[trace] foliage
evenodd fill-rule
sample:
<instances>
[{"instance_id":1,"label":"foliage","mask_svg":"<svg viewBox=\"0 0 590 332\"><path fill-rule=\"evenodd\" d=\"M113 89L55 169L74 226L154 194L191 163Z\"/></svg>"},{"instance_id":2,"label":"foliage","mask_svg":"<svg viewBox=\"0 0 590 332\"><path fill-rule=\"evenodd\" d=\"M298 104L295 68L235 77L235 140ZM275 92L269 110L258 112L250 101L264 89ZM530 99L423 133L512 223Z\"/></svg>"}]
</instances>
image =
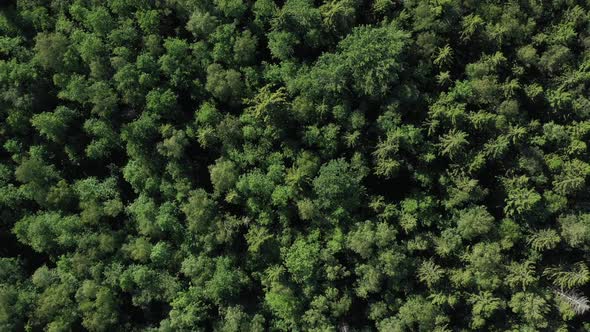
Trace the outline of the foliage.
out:
<instances>
[{"instance_id":1,"label":"foliage","mask_svg":"<svg viewBox=\"0 0 590 332\"><path fill-rule=\"evenodd\" d=\"M329 0L161 0L15 0L0 3L0 331L589 331L590 245L590 150L590 1Z\"/></svg>"}]
</instances>

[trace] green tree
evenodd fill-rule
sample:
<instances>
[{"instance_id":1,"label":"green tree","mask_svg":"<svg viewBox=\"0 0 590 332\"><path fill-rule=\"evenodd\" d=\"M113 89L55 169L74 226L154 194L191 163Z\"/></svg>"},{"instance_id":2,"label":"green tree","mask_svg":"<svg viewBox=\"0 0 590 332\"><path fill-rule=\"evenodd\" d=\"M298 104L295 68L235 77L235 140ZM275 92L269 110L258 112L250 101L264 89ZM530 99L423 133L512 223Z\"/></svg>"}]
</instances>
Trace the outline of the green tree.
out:
<instances>
[{"instance_id":1,"label":"green tree","mask_svg":"<svg viewBox=\"0 0 590 332\"><path fill-rule=\"evenodd\" d=\"M206 88L213 96L224 102L233 103L238 103L243 89L243 85L240 73L232 69L224 69L220 64L211 64L207 69L207 79Z\"/></svg>"}]
</instances>

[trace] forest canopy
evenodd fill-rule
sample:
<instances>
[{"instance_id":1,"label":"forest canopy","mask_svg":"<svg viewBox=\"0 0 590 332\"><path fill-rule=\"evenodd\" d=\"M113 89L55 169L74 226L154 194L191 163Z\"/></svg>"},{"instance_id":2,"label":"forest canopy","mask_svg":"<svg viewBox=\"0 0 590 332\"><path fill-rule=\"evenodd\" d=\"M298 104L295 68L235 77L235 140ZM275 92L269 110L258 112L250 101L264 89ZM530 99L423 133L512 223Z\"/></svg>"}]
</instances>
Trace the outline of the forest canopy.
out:
<instances>
[{"instance_id":1,"label":"forest canopy","mask_svg":"<svg viewBox=\"0 0 590 332\"><path fill-rule=\"evenodd\" d=\"M0 331L320 331L324 332L383 331L590 331L590 94L590 0L12 0L0 1Z\"/></svg>"}]
</instances>

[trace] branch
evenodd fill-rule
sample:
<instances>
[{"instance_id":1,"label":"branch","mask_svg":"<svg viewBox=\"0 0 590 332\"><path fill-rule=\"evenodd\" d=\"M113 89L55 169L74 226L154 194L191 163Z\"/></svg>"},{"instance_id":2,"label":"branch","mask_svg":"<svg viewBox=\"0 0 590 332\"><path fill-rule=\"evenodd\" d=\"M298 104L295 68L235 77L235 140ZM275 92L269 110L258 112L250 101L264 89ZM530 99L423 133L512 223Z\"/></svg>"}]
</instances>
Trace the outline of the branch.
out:
<instances>
[{"instance_id":1,"label":"branch","mask_svg":"<svg viewBox=\"0 0 590 332\"><path fill-rule=\"evenodd\" d=\"M570 305L572 309L576 314L581 315L585 313L586 311L590 310L590 306L588 298L583 295L579 292L575 290L567 290L567 291L555 289L554 292L558 297Z\"/></svg>"}]
</instances>

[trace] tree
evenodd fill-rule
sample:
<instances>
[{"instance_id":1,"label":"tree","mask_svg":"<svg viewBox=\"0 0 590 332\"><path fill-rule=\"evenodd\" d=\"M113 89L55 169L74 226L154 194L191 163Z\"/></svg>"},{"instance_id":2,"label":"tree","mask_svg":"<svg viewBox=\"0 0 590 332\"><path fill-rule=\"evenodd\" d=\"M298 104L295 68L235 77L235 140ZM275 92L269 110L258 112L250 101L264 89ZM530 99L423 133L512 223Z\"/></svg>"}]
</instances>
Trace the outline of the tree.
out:
<instances>
[{"instance_id":1,"label":"tree","mask_svg":"<svg viewBox=\"0 0 590 332\"><path fill-rule=\"evenodd\" d=\"M101 181L93 177L77 181L74 185L74 189L78 197L82 221L86 223L95 224L99 222L100 218L105 217L114 217L123 211L123 204L121 201L119 193L116 188L116 179L111 177Z\"/></svg>"},{"instance_id":2,"label":"tree","mask_svg":"<svg viewBox=\"0 0 590 332\"><path fill-rule=\"evenodd\" d=\"M24 159L15 170L15 179L24 184L21 187L25 195L35 200L39 204L44 204L51 185L57 181L60 177L54 166L43 161L40 156L31 156L31 157Z\"/></svg>"},{"instance_id":3,"label":"tree","mask_svg":"<svg viewBox=\"0 0 590 332\"><path fill-rule=\"evenodd\" d=\"M170 318L170 327L174 329L198 329L202 326L202 322L206 319L206 315L208 310L208 306L203 298L202 292L197 287L190 287L189 289L179 294L172 303L172 308L169 314Z\"/></svg>"},{"instance_id":4,"label":"tree","mask_svg":"<svg viewBox=\"0 0 590 332\"><path fill-rule=\"evenodd\" d=\"M121 146L121 142L117 133L107 121L96 119L88 119L84 124L84 130L89 134L95 138L88 145L85 150L88 157L92 159L100 159L109 156L114 151Z\"/></svg>"},{"instance_id":5,"label":"tree","mask_svg":"<svg viewBox=\"0 0 590 332\"><path fill-rule=\"evenodd\" d=\"M574 291L570 291L566 292L557 290L555 292L558 297L559 298L570 306L574 313L579 315L583 314L587 311L590 310L590 306L586 297Z\"/></svg>"},{"instance_id":6,"label":"tree","mask_svg":"<svg viewBox=\"0 0 590 332\"><path fill-rule=\"evenodd\" d=\"M206 88L216 98L223 102L227 102L231 104L239 103L239 98L243 89L243 86L240 73L232 69L225 70L220 64L211 64L207 69L207 79Z\"/></svg>"},{"instance_id":7,"label":"tree","mask_svg":"<svg viewBox=\"0 0 590 332\"><path fill-rule=\"evenodd\" d=\"M537 282L539 278L535 274L534 264L530 261L526 261L521 263L513 262L508 267L509 274L506 278L506 282L510 287L518 289L525 291L528 286Z\"/></svg>"},{"instance_id":8,"label":"tree","mask_svg":"<svg viewBox=\"0 0 590 332\"><path fill-rule=\"evenodd\" d=\"M219 194L224 193L233 188L238 179L238 173L235 165L232 161L228 160L218 159L216 163L210 166L209 169L211 179L215 192Z\"/></svg>"},{"instance_id":9,"label":"tree","mask_svg":"<svg viewBox=\"0 0 590 332\"><path fill-rule=\"evenodd\" d=\"M577 215L573 214L569 214L559 217L558 221L561 227L561 236L570 246L575 247L584 247L590 243L590 215L586 214L581 214Z\"/></svg>"},{"instance_id":10,"label":"tree","mask_svg":"<svg viewBox=\"0 0 590 332\"><path fill-rule=\"evenodd\" d=\"M285 264L293 280L300 283L306 283L316 275L317 267L319 264L319 259L320 251L318 233L314 233L306 238L299 238L292 244L290 248L283 253Z\"/></svg>"},{"instance_id":11,"label":"tree","mask_svg":"<svg viewBox=\"0 0 590 332\"><path fill-rule=\"evenodd\" d=\"M187 217L188 225L188 230L194 232L198 233L206 231L211 223L214 216L215 207L215 203L203 189L191 192L187 203L181 208Z\"/></svg>"},{"instance_id":12,"label":"tree","mask_svg":"<svg viewBox=\"0 0 590 332\"><path fill-rule=\"evenodd\" d=\"M220 11L226 16L231 17L238 17L242 16L244 12L247 8L247 5L241 0L215 0L215 2Z\"/></svg>"},{"instance_id":13,"label":"tree","mask_svg":"<svg viewBox=\"0 0 590 332\"><path fill-rule=\"evenodd\" d=\"M332 29L342 31L348 31L353 26L356 19L358 2L349 0L342 1L332 1L325 4L320 7L320 11L322 15L324 25Z\"/></svg>"},{"instance_id":14,"label":"tree","mask_svg":"<svg viewBox=\"0 0 590 332\"><path fill-rule=\"evenodd\" d=\"M286 329L293 326L297 326L297 319L300 308L299 309L300 303L293 290L279 280L278 281L274 275L268 279L266 286L268 290L265 294L265 303L278 319L273 323L277 328ZM278 269L269 270L269 273L278 273L278 277L282 272L279 267Z\"/></svg>"},{"instance_id":15,"label":"tree","mask_svg":"<svg viewBox=\"0 0 590 332\"><path fill-rule=\"evenodd\" d=\"M579 190L584 186L586 177L590 172L590 166L586 163L577 159L572 161L565 164L562 173L558 174L555 178L553 185L557 193L565 195L571 194Z\"/></svg>"},{"instance_id":16,"label":"tree","mask_svg":"<svg viewBox=\"0 0 590 332\"><path fill-rule=\"evenodd\" d=\"M233 48L234 58L234 62L247 65L252 63L255 59L257 49L258 45L258 41L256 37L250 31L246 30L240 36L236 38Z\"/></svg>"},{"instance_id":17,"label":"tree","mask_svg":"<svg viewBox=\"0 0 590 332\"><path fill-rule=\"evenodd\" d=\"M107 288L97 285L92 281L86 279L76 293L76 299L79 303L79 307L82 312L83 318L82 325L90 331L105 331L117 323L118 319L116 299L112 291Z\"/></svg>"},{"instance_id":18,"label":"tree","mask_svg":"<svg viewBox=\"0 0 590 332\"><path fill-rule=\"evenodd\" d=\"M472 313L473 313L471 327L474 328L480 328L484 326L487 319L491 318L495 311L503 309L505 305L500 298L494 297L492 293L488 292L484 292L482 293L471 295L468 301L473 304Z\"/></svg>"},{"instance_id":19,"label":"tree","mask_svg":"<svg viewBox=\"0 0 590 332\"><path fill-rule=\"evenodd\" d=\"M452 159L456 158L462 154L465 147L469 144L468 137L467 133L455 130L451 130L451 131L441 137L439 145L441 155L446 156Z\"/></svg>"},{"instance_id":20,"label":"tree","mask_svg":"<svg viewBox=\"0 0 590 332\"><path fill-rule=\"evenodd\" d=\"M440 281L444 275L444 270L439 266L435 263L430 260L428 261L424 261L420 266L418 270L418 277L420 281L426 283L428 287L431 287Z\"/></svg>"},{"instance_id":21,"label":"tree","mask_svg":"<svg viewBox=\"0 0 590 332\"><path fill-rule=\"evenodd\" d=\"M39 132L41 134L51 141L58 143L63 143L66 135L66 131L76 117L76 112L64 106L59 106L54 112L45 112L34 115L31 119L32 124Z\"/></svg>"},{"instance_id":22,"label":"tree","mask_svg":"<svg viewBox=\"0 0 590 332\"><path fill-rule=\"evenodd\" d=\"M394 25L385 25L378 28L361 27L353 29L350 35L338 44L338 53L322 55L307 75L300 79L302 83L302 89L310 95L323 91L330 93L340 93L349 85L356 93L372 97L380 97L386 93L398 78L398 72L401 67L402 55L408 35Z\"/></svg>"},{"instance_id":23,"label":"tree","mask_svg":"<svg viewBox=\"0 0 590 332\"><path fill-rule=\"evenodd\" d=\"M276 58L282 60L287 60L292 56L294 52L294 47L299 43L295 35L287 31L272 31L269 35L268 47L272 55Z\"/></svg>"},{"instance_id":24,"label":"tree","mask_svg":"<svg viewBox=\"0 0 590 332\"><path fill-rule=\"evenodd\" d=\"M582 262L578 262L569 267L554 267L548 268L544 271L544 275L546 275L551 279L553 279L553 283L561 289L570 289L584 285L590 281L590 271L588 267Z\"/></svg>"},{"instance_id":25,"label":"tree","mask_svg":"<svg viewBox=\"0 0 590 332\"><path fill-rule=\"evenodd\" d=\"M246 277L240 270L235 268L234 264L229 257L221 257L216 260L213 274L211 279L206 282L205 287L205 295L212 300L215 304L228 303L240 293L240 288L247 282Z\"/></svg>"},{"instance_id":26,"label":"tree","mask_svg":"<svg viewBox=\"0 0 590 332\"><path fill-rule=\"evenodd\" d=\"M169 38L164 41L164 47L166 51L158 60L160 68L165 75L169 77L173 86L177 86L183 88L187 88L191 83L191 77L198 67L196 62L192 54L190 46L187 41L177 38Z\"/></svg>"},{"instance_id":27,"label":"tree","mask_svg":"<svg viewBox=\"0 0 590 332\"><path fill-rule=\"evenodd\" d=\"M459 217L457 223L457 228L462 237L469 240L477 236L483 235L487 233L492 229L494 220L493 216L482 206L478 206L472 208L466 209L459 212Z\"/></svg>"},{"instance_id":28,"label":"tree","mask_svg":"<svg viewBox=\"0 0 590 332\"><path fill-rule=\"evenodd\" d=\"M64 57L69 45L69 41L67 37L62 34L56 33L42 33L38 35L37 34L35 48L37 61L46 69L57 71L59 71L63 69L65 65Z\"/></svg>"},{"instance_id":29,"label":"tree","mask_svg":"<svg viewBox=\"0 0 590 332\"><path fill-rule=\"evenodd\" d=\"M40 253L57 253L61 251L60 249L75 247L79 236L76 233L82 230L80 219L75 216L70 216L64 217L55 212L48 212L24 217L16 223L13 230L19 240L30 245L35 250Z\"/></svg>"},{"instance_id":30,"label":"tree","mask_svg":"<svg viewBox=\"0 0 590 332\"><path fill-rule=\"evenodd\" d=\"M434 305L423 298L417 296L409 299L400 307L398 314L394 317L390 317L383 320L378 323L378 328L381 330L402 331L406 329L414 329L418 331L425 331L434 330L437 325L437 318L440 314L439 309Z\"/></svg>"},{"instance_id":31,"label":"tree","mask_svg":"<svg viewBox=\"0 0 590 332\"><path fill-rule=\"evenodd\" d=\"M313 181L313 185L314 191L317 196L316 202L318 207L323 210L332 211L342 210L347 211L353 211L358 204L360 196L362 193L361 179L353 171L349 163L342 159L337 159L329 162L321 167L318 175Z\"/></svg>"},{"instance_id":32,"label":"tree","mask_svg":"<svg viewBox=\"0 0 590 332\"><path fill-rule=\"evenodd\" d=\"M546 300L540 294L520 292L513 295L509 303L512 311L522 316L526 324L530 324L529 326L533 328L543 328L547 326L547 322L544 316L549 310Z\"/></svg>"}]
</instances>

